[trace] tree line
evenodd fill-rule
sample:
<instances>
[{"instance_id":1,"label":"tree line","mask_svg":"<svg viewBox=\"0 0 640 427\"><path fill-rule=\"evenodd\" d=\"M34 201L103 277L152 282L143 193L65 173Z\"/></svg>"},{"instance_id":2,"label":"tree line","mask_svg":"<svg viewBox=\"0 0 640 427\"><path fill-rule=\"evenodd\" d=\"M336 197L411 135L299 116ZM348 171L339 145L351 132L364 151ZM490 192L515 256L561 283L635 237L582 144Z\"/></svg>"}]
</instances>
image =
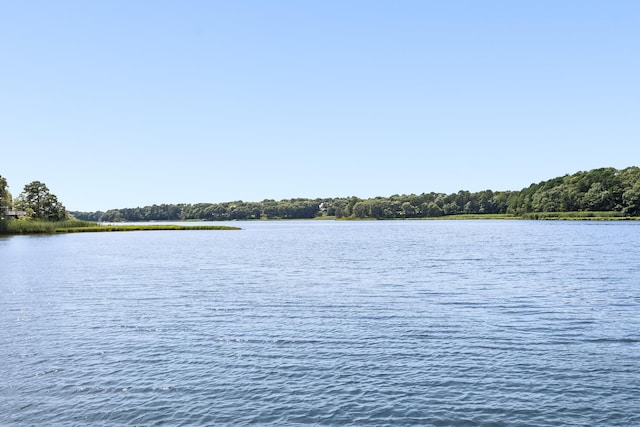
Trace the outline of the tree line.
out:
<instances>
[{"instance_id":1,"label":"tree line","mask_svg":"<svg viewBox=\"0 0 640 427\"><path fill-rule=\"evenodd\" d=\"M498 191L486 190L477 192L461 191L449 194L431 192L422 194L396 195L363 199L355 197L305 199L301 198L278 200L267 199L260 202L235 201L222 203L166 204L93 212L71 212L78 219L102 222L180 220L202 220L215 221L269 219L302 219L323 216L334 216L338 218L360 218L393 219L428 218L462 214L507 214L520 215L539 212L551 212L598 211L617 212L630 216L640 216L640 167L630 167L625 169L603 168L578 172L538 183L518 191Z\"/></svg>"}]
</instances>

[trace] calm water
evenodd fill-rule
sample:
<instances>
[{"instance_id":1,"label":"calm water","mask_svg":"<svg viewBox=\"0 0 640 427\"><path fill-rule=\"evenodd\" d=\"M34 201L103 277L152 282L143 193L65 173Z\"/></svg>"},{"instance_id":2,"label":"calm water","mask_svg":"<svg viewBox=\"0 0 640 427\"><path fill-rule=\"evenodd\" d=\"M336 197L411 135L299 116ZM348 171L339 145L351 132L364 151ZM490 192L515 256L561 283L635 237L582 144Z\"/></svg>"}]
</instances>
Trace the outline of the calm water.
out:
<instances>
[{"instance_id":1,"label":"calm water","mask_svg":"<svg viewBox=\"0 0 640 427\"><path fill-rule=\"evenodd\" d=\"M0 425L72 425L313 424L336 425L625 425L640 425L640 223L489 221L296 222L239 223L243 231L134 232L0 238Z\"/></svg>"}]
</instances>

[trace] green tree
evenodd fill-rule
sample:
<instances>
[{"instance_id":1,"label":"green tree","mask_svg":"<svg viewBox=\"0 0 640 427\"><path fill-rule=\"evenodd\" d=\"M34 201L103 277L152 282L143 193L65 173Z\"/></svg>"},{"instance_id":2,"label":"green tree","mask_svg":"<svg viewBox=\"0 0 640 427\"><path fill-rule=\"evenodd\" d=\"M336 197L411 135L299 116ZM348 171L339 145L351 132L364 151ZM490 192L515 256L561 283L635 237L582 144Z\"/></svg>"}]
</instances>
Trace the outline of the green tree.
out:
<instances>
[{"instance_id":1,"label":"green tree","mask_svg":"<svg viewBox=\"0 0 640 427\"><path fill-rule=\"evenodd\" d=\"M66 208L60 203L55 195L50 193L46 185L39 181L34 181L25 186L23 191L16 201L16 206L30 213L33 218L50 221L57 221L64 220L67 216Z\"/></svg>"},{"instance_id":2,"label":"green tree","mask_svg":"<svg viewBox=\"0 0 640 427\"><path fill-rule=\"evenodd\" d=\"M624 205L623 212L628 215L636 216L640 215L640 180L633 185L633 186L625 191L623 195L623 199Z\"/></svg>"},{"instance_id":3,"label":"green tree","mask_svg":"<svg viewBox=\"0 0 640 427\"><path fill-rule=\"evenodd\" d=\"M423 215L427 217L438 217L443 215L443 213L440 207L433 201L427 203L423 203L422 207Z\"/></svg>"},{"instance_id":4,"label":"green tree","mask_svg":"<svg viewBox=\"0 0 640 427\"><path fill-rule=\"evenodd\" d=\"M369 209L366 203L358 201L353 205L352 212L353 217L360 218L364 218L369 216Z\"/></svg>"},{"instance_id":5,"label":"green tree","mask_svg":"<svg viewBox=\"0 0 640 427\"><path fill-rule=\"evenodd\" d=\"M407 201L402 203L401 208L402 212L402 216L406 218L410 218L415 217L418 212L418 209L413 205L409 202Z\"/></svg>"},{"instance_id":6,"label":"green tree","mask_svg":"<svg viewBox=\"0 0 640 427\"><path fill-rule=\"evenodd\" d=\"M11 195L8 190L8 185L7 181L4 177L0 176L0 216L6 207L9 209L12 207L12 199Z\"/></svg>"},{"instance_id":7,"label":"green tree","mask_svg":"<svg viewBox=\"0 0 640 427\"><path fill-rule=\"evenodd\" d=\"M610 191L600 182L594 182L584 194L582 198L582 206L583 210L592 211L601 211L612 210L611 202L612 196Z\"/></svg>"}]
</instances>

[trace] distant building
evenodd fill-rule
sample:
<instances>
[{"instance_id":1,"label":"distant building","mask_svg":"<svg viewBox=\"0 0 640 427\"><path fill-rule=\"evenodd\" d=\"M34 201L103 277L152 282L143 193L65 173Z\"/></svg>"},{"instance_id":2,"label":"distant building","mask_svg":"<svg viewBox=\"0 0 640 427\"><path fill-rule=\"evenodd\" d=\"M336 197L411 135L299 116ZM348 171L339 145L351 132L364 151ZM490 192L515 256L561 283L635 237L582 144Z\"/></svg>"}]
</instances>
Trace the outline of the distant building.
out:
<instances>
[{"instance_id":1,"label":"distant building","mask_svg":"<svg viewBox=\"0 0 640 427\"><path fill-rule=\"evenodd\" d=\"M2 217L7 218L12 218L17 219L24 216L28 216L26 211L18 210L14 210L6 208L1 208L0 212Z\"/></svg>"}]
</instances>

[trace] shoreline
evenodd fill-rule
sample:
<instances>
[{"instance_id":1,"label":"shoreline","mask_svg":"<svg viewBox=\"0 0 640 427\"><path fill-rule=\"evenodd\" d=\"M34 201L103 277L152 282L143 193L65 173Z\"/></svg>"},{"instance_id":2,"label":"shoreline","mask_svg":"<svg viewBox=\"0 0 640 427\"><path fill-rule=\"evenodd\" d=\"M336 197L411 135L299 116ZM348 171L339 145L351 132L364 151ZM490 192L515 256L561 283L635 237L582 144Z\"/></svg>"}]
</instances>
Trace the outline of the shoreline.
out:
<instances>
[{"instance_id":1,"label":"shoreline","mask_svg":"<svg viewBox=\"0 0 640 427\"><path fill-rule=\"evenodd\" d=\"M221 225L185 225L199 220L190 220L158 221L152 224L147 221L133 222L123 222L121 226L116 223L105 223L101 224L77 220L57 222L6 220L0 220L0 236L27 235L43 235L75 233L105 232L146 231L166 231L209 230L216 231L241 230L241 227ZM364 218L344 217L340 218L329 216L310 218L295 218L289 219L283 218L244 220L250 222L273 221L431 221L499 220L504 221L522 220L541 221L640 221L640 216L624 216L617 212L540 212L521 215L505 214L462 214L433 217L411 218ZM237 221L216 221L235 223ZM184 225L175 223L186 223Z\"/></svg>"},{"instance_id":2,"label":"shoreline","mask_svg":"<svg viewBox=\"0 0 640 427\"><path fill-rule=\"evenodd\" d=\"M222 231L231 230L242 230L238 227L217 225L187 225L165 224L133 224L113 225L115 224L101 225L97 223L73 220L58 222L3 220L0 223L0 236L31 235L46 235L76 233L142 231L169 231L202 230Z\"/></svg>"}]
</instances>

